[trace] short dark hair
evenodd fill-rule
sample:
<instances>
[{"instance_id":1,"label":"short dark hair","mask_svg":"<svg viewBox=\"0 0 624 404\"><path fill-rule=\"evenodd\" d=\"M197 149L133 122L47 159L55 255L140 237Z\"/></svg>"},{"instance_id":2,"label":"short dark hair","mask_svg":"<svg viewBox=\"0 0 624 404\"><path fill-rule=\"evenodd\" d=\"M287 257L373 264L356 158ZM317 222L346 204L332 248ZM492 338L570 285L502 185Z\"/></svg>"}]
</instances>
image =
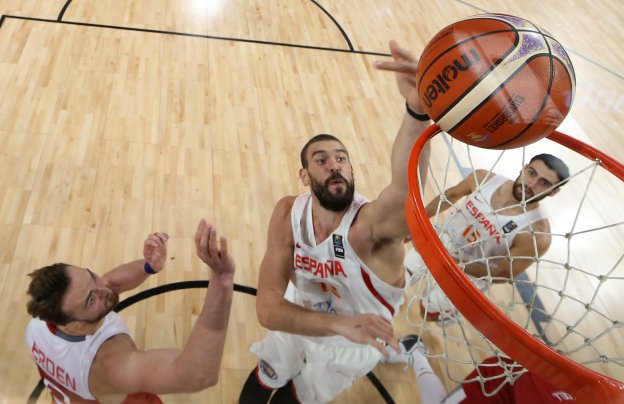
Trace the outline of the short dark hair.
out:
<instances>
[{"instance_id":1,"label":"short dark hair","mask_svg":"<svg viewBox=\"0 0 624 404\"><path fill-rule=\"evenodd\" d=\"M70 278L67 270L70 265L63 263L57 263L34 270L28 276L32 277L26 294L30 295L30 299L27 303L27 311L32 317L36 317L43 321L49 322L55 325L64 325L71 321L70 316L63 312L62 307L63 299L67 291L70 284Z\"/></svg>"},{"instance_id":2,"label":"short dark hair","mask_svg":"<svg viewBox=\"0 0 624 404\"><path fill-rule=\"evenodd\" d=\"M340 143L344 148L344 145L339 139L334 136L330 134L318 134L312 138L306 143L302 149L300 154L301 166L306 170L308 166L308 162L306 154L308 149L312 144L323 141L336 141Z\"/></svg>"},{"instance_id":3,"label":"short dark hair","mask_svg":"<svg viewBox=\"0 0 624 404\"><path fill-rule=\"evenodd\" d=\"M550 154L543 153L535 156L531 158L530 163L537 160L541 161L549 168L555 171L558 177L560 183L559 187L566 183L570 176L570 172L568 166L560 159Z\"/></svg>"}]
</instances>

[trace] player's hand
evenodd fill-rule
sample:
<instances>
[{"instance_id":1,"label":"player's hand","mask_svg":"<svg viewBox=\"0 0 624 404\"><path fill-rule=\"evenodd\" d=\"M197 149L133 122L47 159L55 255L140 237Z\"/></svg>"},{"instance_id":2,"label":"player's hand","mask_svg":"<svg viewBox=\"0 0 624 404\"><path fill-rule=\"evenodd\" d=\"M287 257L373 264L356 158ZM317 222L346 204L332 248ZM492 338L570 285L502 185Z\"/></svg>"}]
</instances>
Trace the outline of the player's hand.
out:
<instances>
[{"instance_id":1,"label":"player's hand","mask_svg":"<svg viewBox=\"0 0 624 404\"><path fill-rule=\"evenodd\" d=\"M395 72L398 89L401 94L406 100L412 110L418 113L425 113L421 105L418 94L418 90L416 80L416 72L418 65L418 60L411 52L406 49L400 47L396 41L392 40L389 44L389 48L393 59L392 61L377 61L373 64L377 69Z\"/></svg>"},{"instance_id":2,"label":"player's hand","mask_svg":"<svg viewBox=\"0 0 624 404\"><path fill-rule=\"evenodd\" d=\"M397 339L395 338L391 322L381 316L370 314L362 314L364 315L341 316L336 323L337 333L356 343L368 344L374 347L382 353L386 357L390 356L388 351L387 351L383 342L385 342L398 352L401 352Z\"/></svg>"},{"instance_id":3,"label":"player's hand","mask_svg":"<svg viewBox=\"0 0 624 404\"><path fill-rule=\"evenodd\" d=\"M155 272L159 272L164 268L167 255L167 247L166 245L169 238L168 233L156 232L147 236L147 238L144 242L143 256Z\"/></svg>"},{"instance_id":4,"label":"player's hand","mask_svg":"<svg viewBox=\"0 0 624 404\"><path fill-rule=\"evenodd\" d=\"M232 276L235 271L235 266L233 257L228 252L228 245L225 237L220 237L219 244L217 241L217 233L212 224L207 223L205 219L201 219L199 223L194 237L197 256L212 269L217 276Z\"/></svg>"}]
</instances>

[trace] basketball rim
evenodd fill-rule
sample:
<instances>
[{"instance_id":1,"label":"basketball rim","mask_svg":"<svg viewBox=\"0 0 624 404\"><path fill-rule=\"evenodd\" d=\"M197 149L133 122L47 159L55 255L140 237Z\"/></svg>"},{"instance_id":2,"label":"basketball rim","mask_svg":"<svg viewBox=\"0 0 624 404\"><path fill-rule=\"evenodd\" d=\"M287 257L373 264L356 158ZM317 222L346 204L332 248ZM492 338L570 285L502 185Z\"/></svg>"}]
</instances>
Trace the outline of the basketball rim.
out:
<instances>
[{"instance_id":1,"label":"basketball rim","mask_svg":"<svg viewBox=\"0 0 624 404\"><path fill-rule=\"evenodd\" d=\"M570 393L580 402L590 402L600 398L608 402L624 402L624 384L585 367L560 354L540 340L536 338L509 318L486 297L466 276L446 250L426 214L420 189L420 172L419 175L408 175L408 183L409 191L405 208L406 217L411 236L425 263L438 284L457 309L473 326L507 355L538 376L548 381L553 385ZM602 166L624 182L624 166L597 149L555 130L548 138L578 153L591 160L600 160ZM419 158L428 140L443 131L434 123L423 134L417 141L410 155L408 169L410 173L418 173Z\"/></svg>"}]
</instances>

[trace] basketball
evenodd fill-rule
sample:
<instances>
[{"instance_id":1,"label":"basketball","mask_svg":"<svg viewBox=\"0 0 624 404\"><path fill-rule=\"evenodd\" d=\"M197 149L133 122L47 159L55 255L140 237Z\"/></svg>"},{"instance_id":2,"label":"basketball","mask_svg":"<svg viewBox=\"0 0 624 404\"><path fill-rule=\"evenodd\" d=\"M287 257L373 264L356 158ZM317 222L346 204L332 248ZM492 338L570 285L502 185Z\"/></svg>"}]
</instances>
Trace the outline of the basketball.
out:
<instances>
[{"instance_id":1,"label":"basketball","mask_svg":"<svg viewBox=\"0 0 624 404\"><path fill-rule=\"evenodd\" d=\"M546 31L526 20L515 16L496 14L481 14L454 23L441 30L426 46L419 60L416 78L422 106L433 121L443 130L458 140L474 146L493 149L508 149L528 145L547 136L558 127L570 110L575 91L575 75L569 56L559 42Z\"/></svg>"}]
</instances>

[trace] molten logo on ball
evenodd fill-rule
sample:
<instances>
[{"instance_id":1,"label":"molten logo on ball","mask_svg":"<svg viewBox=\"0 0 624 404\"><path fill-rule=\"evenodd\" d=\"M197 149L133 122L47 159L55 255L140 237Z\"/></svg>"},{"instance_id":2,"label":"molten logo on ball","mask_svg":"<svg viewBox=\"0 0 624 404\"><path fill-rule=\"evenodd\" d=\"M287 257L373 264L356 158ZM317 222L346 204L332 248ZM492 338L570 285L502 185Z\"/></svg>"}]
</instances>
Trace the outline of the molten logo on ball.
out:
<instances>
[{"instance_id":1,"label":"molten logo on ball","mask_svg":"<svg viewBox=\"0 0 624 404\"><path fill-rule=\"evenodd\" d=\"M438 74L436 78L428 85L422 100L424 104L431 108L434 100L438 98L439 93L444 94L451 88L449 82L454 81L458 76L460 72L465 72L474 64L480 61L479 54L474 49L470 49L470 53L473 57L472 61L467 54L462 54L459 59L455 59L452 64L448 65L443 69L442 74Z\"/></svg>"},{"instance_id":2,"label":"molten logo on ball","mask_svg":"<svg viewBox=\"0 0 624 404\"><path fill-rule=\"evenodd\" d=\"M525 146L549 135L562 121L569 111L575 92L575 76L569 57L563 48L549 33L528 21L513 16L498 14L481 14L455 23L441 31L429 43L423 51L416 74L416 79L423 108L441 129L462 142L485 148L506 149Z\"/></svg>"}]
</instances>

